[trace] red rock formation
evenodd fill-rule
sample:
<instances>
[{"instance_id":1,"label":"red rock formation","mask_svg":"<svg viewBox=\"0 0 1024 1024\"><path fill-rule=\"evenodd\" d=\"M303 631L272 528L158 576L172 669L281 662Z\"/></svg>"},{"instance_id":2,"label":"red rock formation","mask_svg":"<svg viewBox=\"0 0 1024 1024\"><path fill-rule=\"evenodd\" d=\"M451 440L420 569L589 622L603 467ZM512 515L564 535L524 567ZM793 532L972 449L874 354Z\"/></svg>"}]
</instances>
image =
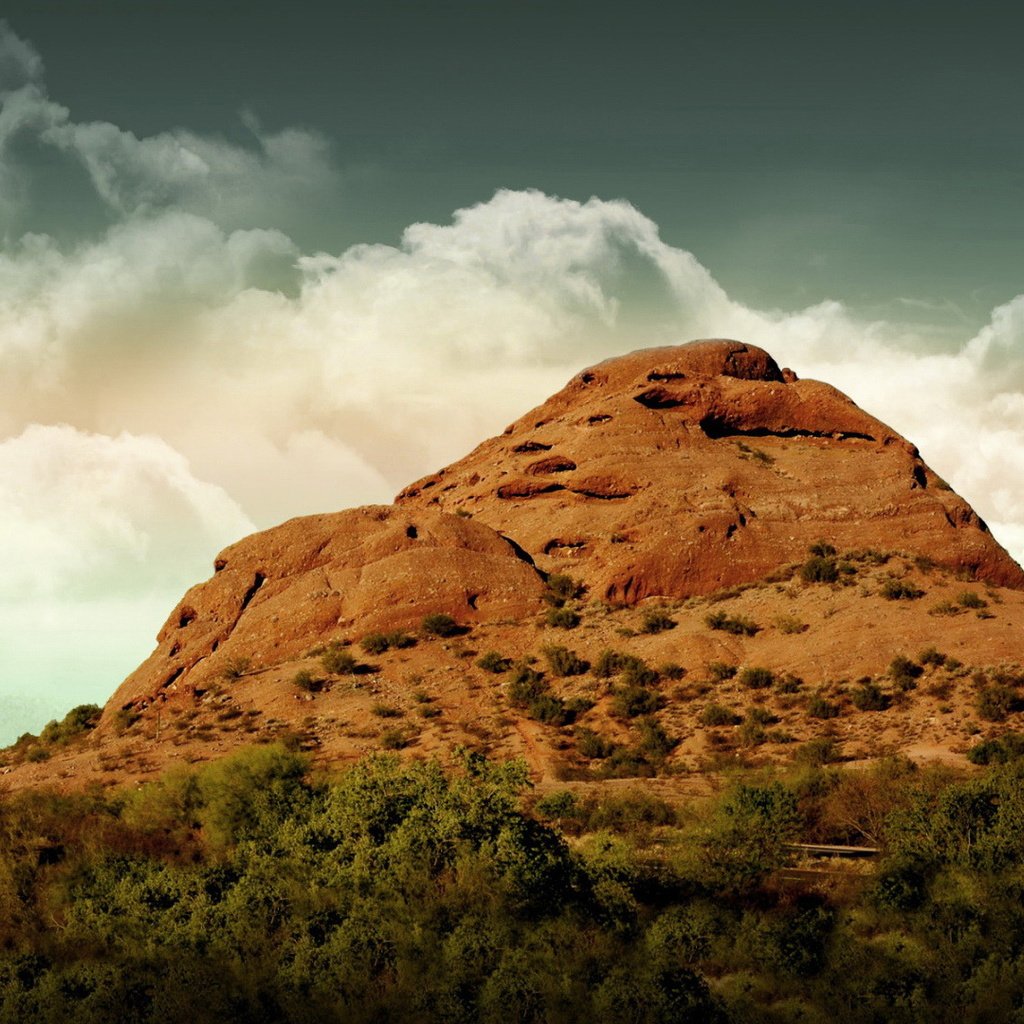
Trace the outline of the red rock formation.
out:
<instances>
[{"instance_id":1,"label":"red rock formation","mask_svg":"<svg viewBox=\"0 0 1024 1024\"><path fill-rule=\"evenodd\" d=\"M401 507L459 510L515 538L546 571L567 571L585 580L594 596L628 603L651 595L690 596L761 578L783 564L805 558L808 546L823 538L844 549L872 547L905 550L1002 585L1024 587L1024 573L991 536L973 510L934 475L911 444L826 383L799 379L759 348L732 341L704 341L678 347L642 350L584 370L556 395L455 464L408 487L396 499Z\"/></svg>"},{"instance_id":2,"label":"red rock formation","mask_svg":"<svg viewBox=\"0 0 1024 1024\"><path fill-rule=\"evenodd\" d=\"M106 711L141 706L218 677L233 658L246 657L256 670L300 658L310 647L338 637L416 625L426 613L445 612L466 623L523 617L542 609L543 572L569 572L586 583L592 596L627 604L652 595L684 597L762 578L782 565L805 558L808 546L822 537L842 549L874 547L910 551L1006 586L1024 587L1024 573L993 539L973 511L925 466L914 447L829 385L798 379L761 349L726 340L632 353L582 372L553 397L457 463L406 488L392 507L372 507L297 519L239 541L217 557L213 578L190 589L159 633L157 650L118 688Z\"/></svg>"}]
</instances>

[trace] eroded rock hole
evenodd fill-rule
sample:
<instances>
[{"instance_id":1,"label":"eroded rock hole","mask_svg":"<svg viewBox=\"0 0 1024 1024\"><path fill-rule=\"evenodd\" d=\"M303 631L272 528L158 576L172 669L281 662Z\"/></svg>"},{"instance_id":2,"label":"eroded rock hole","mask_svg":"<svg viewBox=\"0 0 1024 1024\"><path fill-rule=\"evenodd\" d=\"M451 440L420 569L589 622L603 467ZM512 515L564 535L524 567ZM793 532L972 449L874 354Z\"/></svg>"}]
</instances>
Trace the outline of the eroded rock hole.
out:
<instances>
[{"instance_id":1,"label":"eroded rock hole","mask_svg":"<svg viewBox=\"0 0 1024 1024\"><path fill-rule=\"evenodd\" d=\"M267 579L262 573L256 573L253 582L243 596L241 604L240 612L244 611Z\"/></svg>"},{"instance_id":2,"label":"eroded rock hole","mask_svg":"<svg viewBox=\"0 0 1024 1024\"><path fill-rule=\"evenodd\" d=\"M418 536L417 526L411 524L406 527L405 533L407 537L411 539L416 539Z\"/></svg>"},{"instance_id":3,"label":"eroded rock hole","mask_svg":"<svg viewBox=\"0 0 1024 1024\"><path fill-rule=\"evenodd\" d=\"M197 613L195 609L189 606L187 606L181 609L178 624L179 629L184 628L197 618Z\"/></svg>"}]
</instances>

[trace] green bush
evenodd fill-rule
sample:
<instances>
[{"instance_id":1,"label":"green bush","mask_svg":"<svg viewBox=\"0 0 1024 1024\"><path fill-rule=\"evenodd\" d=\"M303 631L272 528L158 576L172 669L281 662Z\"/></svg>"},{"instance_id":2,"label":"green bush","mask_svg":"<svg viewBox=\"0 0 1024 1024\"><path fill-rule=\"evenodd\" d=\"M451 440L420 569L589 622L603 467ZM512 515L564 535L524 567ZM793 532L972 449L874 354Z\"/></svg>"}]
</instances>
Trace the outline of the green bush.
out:
<instances>
[{"instance_id":1,"label":"green bush","mask_svg":"<svg viewBox=\"0 0 1024 1024\"><path fill-rule=\"evenodd\" d=\"M539 817L549 820L577 817L580 813L581 808L578 799L571 791L563 790L548 794L537 801L534 808Z\"/></svg>"},{"instance_id":2,"label":"green bush","mask_svg":"<svg viewBox=\"0 0 1024 1024\"><path fill-rule=\"evenodd\" d=\"M920 665L925 666L941 667L947 662L947 656L941 653L934 647L929 647L922 651L918 656L917 660Z\"/></svg>"},{"instance_id":3,"label":"green bush","mask_svg":"<svg viewBox=\"0 0 1024 1024\"><path fill-rule=\"evenodd\" d=\"M466 631L464 627L460 626L453 617L445 613L431 613L424 617L421 624L422 631L428 634L444 638L449 638L460 635Z\"/></svg>"},{"instance_id":4,"label":"green bush","mask_svg":"<svg viewBox=\"0 0 1024 1024\"><path fill-rule=\"evenodd\" d=\"M889 579L883 585L880 591L881 596L888 600L913 600L922 597L925 592L908 582L896 579Z\"/></svg>"},{"instance_id":5,"label":"green bush","mask_svg":"<svg viewBox=\"0 0 1024 1024\"><path fill-rule=\"evenodd\" d=\"M564 677L573 676L585 673L590 668L589 663L583 660L566 647L557 645L548 645L542 648L542 652L548 664L551 673L557 677Z\"/></svg>"},{"instance_id":6,"label":"green bush","mask_svg":"<svg viewBox=\"0 0 1024 1024\"><path fill-rule=\"evenodd\" d=\"M292 679L293 685L306 692L314 692L320 689L322 685L322 680L315 676L309 670L299 670Z\"/></svg>"},{"instance_id":7,"label":"green bush","mask_svg":"<svg viewBox=\"0 0 1024 1024\"><path fill-rule=\"evenodd\" d=\"M669 662L663 664L656 670L658 675L669 680L678 681L684 678L687 674L687 669L675 662Z\"/></svg>"},{"instance_id":8,"label":"green bush","mask_svg":"<svg viewBox=\"0 0 1024 1024\"><path fill-rule=\"evenodd\" d=\"M814 766L821 766L834 763L841 759L841 748L838 742L830 737L817 737L804 742L795 752L794 759L799 763Z\"/></svg>"},{"instance_id":9,"label":"green bush","mask_svg":"<svg viewBox=\"0 0 1024 1024\"><path fill-rule=\"evenodd\" d=\"M883 711L889 708L891 704L891 698L873 681L869 680L859 684L851 691L851 701L858 710L865 711Z\"/></svg>"},{"instance_id":10,"label":"green bush","mask_svg":"<svg viewBox=\"0 0 1024 1024\"><path fill-rule=\"evenodd\" d=\"M967 609L980 610L988 607L988 602L978 594L972 591L964 591L957 595L956 601L962 607Z\"/></svg>"},{"instance_id":11,"label":"green bush","mask_svg":"<svg viewBox=\"0 0 1024 1024\"><path fill-rule=\"evenodd\" d=\"M978 693L975 702L975 708L979 717L987 721L998 722L1005 720L1008 715L1015 707L1017 703L1017 695L1013 689L1003 684L995 683L984 686Z\"/></svg>"},{"instance_id":12,"label":"green bush","mask_svg":"<svg viewBox=\"0 0 1024 1024\"><path fill-rule=\"evenodd\" d=\"M1001 737L984 741L969 749L966 754L968 760L977 765L1004 764L1024 757L1024 735L1014 732L1008 732Z\"/></svg>"},{"instance_id":13,"label":"green bush","mask_svg":"<svg viewBox=\"0 0 1024 1024\"><path fill-rule=\"evenodd\" d=\"M547 576L545 599L556 608L562 608L567 601L581 597L585 590L583 584L566 574L555 573Z\"/></svg>"},{"instance_id":14,"label":"green bush","mask_svg":"<svg viewBox=\"0 0 1024 1024\"><path fill-rule=\"evenodd\" d=\"M771 670L761 667L747 667L742 670L739 677L740 684L749 689L766 689L771 687L775 680L774 674Z\"/></svg>"},{"instance_id":15,"label":"green bush","mask_svg":"<svg viewBox=\"0 0 1024 1024\"><path fill-rule=\"evenodd\" d=\"M579 625L581 618L577 612L571 609L564 607L557 607L549 610L546 616L546 622L549 627L568 629L572 629Z\"/></svg>"},{"instance_id":16,"label":"green bush","mask_svg":"<svg viewBox=\"0 0 1024 1024\"><path fill-rule=\"evenodd\" d=\"M604 759L610 756L615 750L617 746L614 742L587 728L577 727L574 733L578 752L584 757L591 759Z\"/></svg>"},{"instance_id":17,"label":"green bush","mask_svg":"<svg viewBox=\"0 0 1024 1024\"><path fill-rule=\"evenodd\" d=\"M726 681L735 677L737 673L737 667L720 661L709 663L706 667L709 678L713 681L720 682Z\"/></svg>"},{"instance_id":18,"label":"green bush","mask_svg":"<svg viewBox=\"0 0 1024 1024\"><path fill-rule=\"evenodd\" d=\"M908 690L916 687L916 680L923 674L924 670L920 665L901 655L892 659L889 668L889 674L896 686L903 690Z\"/></svg>"},{"instance_id":19,"label":"green bush","mask_svg":"<svg viewBox=\"0 0 1024 1024\"><path fill-rule=\"evenodd\" d=\"M831 719L836 717L840 714L840 709L838 705L828 700L820 693L814 693L808 701L807 712L810 717L821 719Z\"/></svg>"},{"instance_id":20,"label":"green bush","mask_svg":"<svg viewBox=\"0 0 1024 1024\"><path fill-rule=\"evenodd\" d=\"M803 564L800 571L801 578L804 582L813 583L835 583L839 577L839 569L835 558L814 555Z\"/></svg>"},{"instance_id":21,"label":"green bush","mask_svg":"<svg viewBox=\"0 0 1024 1024\"><path fill-rule=\"evenodd\" d=\"M654 609L645 612L641 624L641 632L648 634L654 634L674 628L677 622L669 616L663 609Z\"/></svg>"},{"instance_id":22,"label":"green bush","mask_svg":"<svg viewBox=\"0 0 1024 1024\"><path fill-rule=\"evenodd\" d=\"M809 552L813 557L824 558L835 557L838 553L836 548L831 544L823 540L819 540L809 547Z\"/></svg>"},{"instance_id":23,"label":"green bush","mask_svg":"<svg viewBox=\"0 0 1024 1024\"><path fill-rule=\"evenodd\" d=\"M372 633L363 637L360 641L360 645L365 652L369 654L378 655L387 651L390 646L388 639L383 633Z\"/></svg>"},{"instance_id":24,"label":"green bush","mask_svg":"<svg viewBox=\"0 0 1024 1024\"><path fill-rule=\"evenodd\" d=\"M706 706L701 713L699 721L703 725L709 727L716 727L736 725L742 721L742 717L729 708L717 703L711 703Z\"/></svg>"},{"instance_id":25,"label":"green bush","mask_svg":"<svg viewBox=\"0 0 1024 1024\"><path fill-rule=\"evenodd\" d=\"M664 697L656 692L641 686L627 685L615 689L612 705L612 715L623 718L634 718L638 716L652 714L664 706L665 701Z\"/></svg>"},{"instance_id":26,"label":"green bush","mask_svg":"<svg viewBox=\"0 0 1024 1024\"><path fill-rule=\"evenodd\" d=\"M335 643L330 645L321 656L321 665L326 672L332 675L352 674L357 670L358 663L356 658L339 644Z\"/></svg>"},{"instance_id":27,"label":"green bush","mask_svg":"<svg viewBox=\"0 0 1024 1024\"><path fill-rule=\"evenodd\" d=\"M401 717L403 713L398 707L382 702L375 702L371 707L371 712L376 716L382 718L392 718Z\"/></svg>"},{"instance_id":28,"label":"green bush","mask_svg":"<svg viewBox=\"0 0 1024 1024\"><path fill-rule=\"evenodd\" d=\"M761 628L749 618L741 616L730 616L722 610L706 615L705 622L710 629L724 631L733 635L739 635L754 636Z\"/></svg>"},{"instance_id":29,"label":"green bush","mask_svg":"<svg viewBox=\"0 0 1024 1024\"><path fill-rule=\"evenodd\" d=\"M496 651L489 651L482 656L477 660L476 665L483 670L495 674L501 674L508 671L512 667L512 663L511 659L506 658Z\"/></svg>"},{"instance_id":30,"label":"green bush","mask_svg":"<svg viewBox=\"0 0 1024 1024\"><path fill-rule=\"evenodd\" d=\"M525 708L534 700L545 694L548 690L548 684L543 675L525 664L519 664L513 668L506 683L506 689L510 703L515 707Z\"/></svg>"}]
</instances>

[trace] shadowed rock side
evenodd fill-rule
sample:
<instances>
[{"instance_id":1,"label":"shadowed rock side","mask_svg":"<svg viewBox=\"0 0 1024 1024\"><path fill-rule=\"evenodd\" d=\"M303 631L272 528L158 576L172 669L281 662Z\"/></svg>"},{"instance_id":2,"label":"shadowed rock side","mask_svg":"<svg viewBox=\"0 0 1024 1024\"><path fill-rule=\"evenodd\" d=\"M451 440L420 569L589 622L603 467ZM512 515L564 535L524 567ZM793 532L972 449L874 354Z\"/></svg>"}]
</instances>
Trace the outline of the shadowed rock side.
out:
<instances>
[{"instance_id":1,"label":"shadowed rock side","mask_svg":"<svg viewBox=\"0 0 1024 1024\"><path fill-rule=\"evenodd\" d=\"M313 645L337 638L357 623L360 632L416 627L427 613L445 613L464 623L526 616L542 607L542 577L515 546L481 523L436 512L370 506L336 513L294 519L229 546L216 558L213 578L190 589L159 631L157 649L118 689L106 706L106 717L129 706L139 709L176 692L192 690L220 677L233 659L246 658L254 671L299 657Z\"/></svg>"},{"instance_id":2,"label":"shadowed rock side","mask_svg":"<svg viewBox=\"0 0 1024 1024\"><path fill-rule=\"evenodd\" d=\"M841 549L870 548L901 549L1002 586L1024 587L1024 573L992 537L975 512L925 465L915 447L830 385L798 378L757 347L719 340L636 352L584 370L556 395L455 464L404 489L395 501L406 510L431 508L463 512L515 539L545 571L569 572L587 582L592 596L629 603L654 595L684 597L763 578L778 566L805 558L808 546L823 537Z\"/></svg>"}]
</instances>

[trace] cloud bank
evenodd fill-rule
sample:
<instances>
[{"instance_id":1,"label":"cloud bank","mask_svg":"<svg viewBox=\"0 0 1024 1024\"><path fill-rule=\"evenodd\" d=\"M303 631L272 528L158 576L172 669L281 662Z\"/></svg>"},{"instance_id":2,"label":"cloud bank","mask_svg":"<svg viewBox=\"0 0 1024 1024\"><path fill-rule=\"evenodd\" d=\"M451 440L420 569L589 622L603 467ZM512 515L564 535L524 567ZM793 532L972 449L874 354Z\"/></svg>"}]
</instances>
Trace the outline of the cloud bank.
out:
<instances>
[{"instance_id":1,"label":"cloud bank","mask_svg":"<svg viewBox=\"0 0 1024 1024\"><path fill-rule=\"evenodd\" d=\"M397 245L358 245L338 254L301 253L282 228L251 221L261 211L284 209L292 196L340 180L320 139L298 128L267 136L255 125L251 149L179 129L141 139L108 123L79 124L46 94L42 62L29 45L0 24L0 184L20 180L11 140L21 136L74 157L115 220L104 233L67 246L39 233L9 237L0 254L0 549L7 575L0 585L0 711L7 701L9 735L46 705L55 713L85 692L101 701L146 650L155 629L187 584L204 575L217 548L249 530L299 514L388 500L403 484L450 461L545 397L583 366L641 346L678 343L702 336L735 337L763 346L802 375L825 378L920 445L924 458L977 508L1012 554L1024 556L1024 295L994 310L989 325L951 349L911 322L862 321L831 300L798 311L756 310L731 299L693 255L660 239L657 225L625 200L573 201L534 191L499 191L489 200L455 212L450 224L413 224ZM91 652L71 684L65 670L71 645ZM26 705L25 677L39 690L38 702Z\"/></svg>"}]
</instances>

